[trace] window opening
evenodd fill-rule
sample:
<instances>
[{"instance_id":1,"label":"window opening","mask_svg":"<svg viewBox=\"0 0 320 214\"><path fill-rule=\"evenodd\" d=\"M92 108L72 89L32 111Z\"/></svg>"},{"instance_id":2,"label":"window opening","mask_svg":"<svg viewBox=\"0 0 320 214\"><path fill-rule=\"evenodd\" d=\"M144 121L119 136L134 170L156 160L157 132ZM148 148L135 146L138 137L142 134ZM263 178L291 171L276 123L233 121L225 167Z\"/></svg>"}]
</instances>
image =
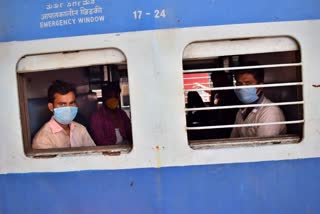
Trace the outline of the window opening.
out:
<instances>
[{"instance_id":1,"label":"window opening","mask_svg":"<svg viewBox=\"0 0 320 214\"><path fill-rule=\"evenodd\" d=\"M49 54L33 56L26 56L20 60L17 67L22 128L25 152L27 156L36 157L54 157L58 155L70 155L88 153L100 153L106 155L117 155L130 152L132 148L132 138L130 106L130 98L128 76L126 60L123 54L117 50L111 49L104 50L77 52L58 54ZM47 88L56 80L62 80L75 86L77 95L76 100L78 111L74 121L84 126L97 146L79 146L69 148L63 147L51 147L47 149L32 148L32 143L35 136L44 125L49 121L52 115L48 108ZM106 108L103 90L113 84L117 88L126 90L120 92L118 110L123 117L117 117L116 122L106 121L108 117L99 120L104 128L115 128L115 140L113 135L97 135L95 130L101 125L96 125L93 121L94 114L105 108ZM123 105L124 95L128 101ZM83 58L85 58L87 63L83 63ZM70 61L63 61L66 57ZM127 120L124 126L123 119Z\"/></svg>"},{"instance_id":2,"label":"window opening","mask_svg":"<svg viewBox=\"0 0 320 214\"><path fill-rule=\"evenodd\" d=\"M189 144L193 149L215 148L233 146L296 143L300 142L303 136L303 112L302 81L300 53L298 46L292 39L284 37L239 40L213 42L193 43L186 47L184 54L183 67L186 125ZM264 79L262 83L241 83L236 79L248 71L256 71L261 73ZM256 90L257 99L246 102L240 100L234 91L239 89ZM264 115L263 111L281 115L281 111L284 118L276 119L268 119L268 115ZM271 130L278 127L284 131L275 131L273 135ZM237 47L232 54L233 45ZM241 133L234 134L234 129ZM255 112L259 117L254 117ZM210 55L212 49L214 54ZM242 110L242 115L238 112ZM261 45L265 43L267 46ZM218 47L215 47L216 42Z\"/></svg>"}]
</instances>

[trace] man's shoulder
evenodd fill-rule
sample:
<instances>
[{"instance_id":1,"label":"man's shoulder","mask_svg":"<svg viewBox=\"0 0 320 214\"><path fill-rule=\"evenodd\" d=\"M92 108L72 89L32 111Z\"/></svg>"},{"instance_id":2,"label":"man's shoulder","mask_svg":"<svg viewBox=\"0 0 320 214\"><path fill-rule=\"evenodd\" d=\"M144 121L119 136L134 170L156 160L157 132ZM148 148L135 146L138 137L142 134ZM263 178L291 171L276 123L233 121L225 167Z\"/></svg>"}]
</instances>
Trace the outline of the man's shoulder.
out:
<instances>
[{"instance_id":1,"label":"man's shoulder","mask_svg":"<svg viewBox=\"0 0 320 214\"><path fill-rule=\"evenodd\" d=\"M123 110L122 109L118 109L119 114L121 114L123 116L127 116L126 112Z\"/></svg>"},{"instance_id":2,"label":"man's shoulder","mask_svg":"<svg viewBox=\"0 0 320 214\"><path fill-rule=\"evenodd\" d=\"M50 127L49 121L45 123L36 134L33 139L32 142L32 147L35 148L44 148L43 146L43 142L52 142L52 139L53 133Z\"/></svg>"},{"instance_id":3,"label":"man's shoulder","mask_svg":"<svg viewBox=\"0 0 320 214\"><path fill-rule=\"evenodd\" d=\"M277 105L273 105L271 106L264 106L262 109L265 111L279 111L279 110L281 111L280 107ZM273 102L269 99L265 97L264 98L262 102L262 104L266 104L275 103Z\"/></svg>"},{"instance_id":4,"label":"man's shoulder","mask_svg":"<svg viewBox=\"0 0 320 214\"><path fill-rule=\"evenodd\" d=\"M97 109L97 110L92 113L91 118L96 118L94 119L99 118L100 118L105 116L105 112L102 106L101 107Z\"/></svg>"},{"instance_id":5,"label":"man's shoulder","mask_svg":"<svg viewBox=\"0 0 320 214\"><path fill-rule=\"evenodd\" d=\"M74 125L76 129L81 129L81 130L85 129L86 131L86 127L80 123L73 121L72 122Z\"/></svg>"},{"instance_id":6,"label":"man's shoulder","mask_svg":"<svg viewBox=\"0 0 320 214\"><path fill-rule=\"evenodd\" d=\"M40 128L36 134L37 135L47 134L46 135L48 134L52 134L52 131L50 125L50 121L47 122Z\"/></svg>"},{"instance_id":7,"label":"man's shoulder","mask_svg":"<svg viewBox=\"0 0 320 214\"><path fill-rule=\"evenodd\" d=\"M268 115L270 117L279 115L283 115L283 111L281 109L278 105L273 105L271 106L265 106L258 109L260 109L259 111L261 115ZM273 103L272 101L265 97L264 98L264 99L262 103L262 104L266 104Z\"/></svg>"},{"instance_id":8,"label":"man's shoulder","mask_svg":"<svg viewBox=\"0 0 320 214\"><path fill-rule=\"evenodd\" d=\"M264 104L269 103L273 103L271 100L264 96L261 103Z\"/></svg>"}]
</instances>

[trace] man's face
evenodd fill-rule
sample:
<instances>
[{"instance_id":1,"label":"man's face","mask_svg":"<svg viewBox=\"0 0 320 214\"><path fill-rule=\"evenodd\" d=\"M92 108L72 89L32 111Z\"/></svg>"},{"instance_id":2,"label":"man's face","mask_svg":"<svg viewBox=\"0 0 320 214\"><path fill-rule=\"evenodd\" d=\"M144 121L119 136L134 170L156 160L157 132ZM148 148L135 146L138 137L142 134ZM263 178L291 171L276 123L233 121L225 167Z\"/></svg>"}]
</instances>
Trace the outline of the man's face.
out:
<instances>
[{"instance_id":1,"label":"man's face","mask_svg":"<svg viewBox=\"0 0 320 214\"><path fill-rule=\"evenodd\" d=\"M54 108L64 107L73 106L77 106L76 103L75 94L72 92L70 92L64 95L57 93L54 94L54 102L52 103L48 103L48 106L49 110L53 112Z\"/></svg>"},{"instance_id":2,"label":"man's face","mask_svg":"<svg viewBox=\"0 0 320 214\"><path fill-rule=\"evenodd\" d=\"M107 94L106 98L105 103L104 103L106 107L112 110L114 110L118 107L119 103L119 100L120 94L114 91L109 91Z\"/></svg>"},{"instance_id":3,"label":"man's face","mask_svg":"<svg viewBox=\"0 0 320 214\"><path fill-rule=\"evenodd\" d=\"M253 75L249 73L245 73L238 75L236 80L236 84L237 86L248 85L257 85L259 84L255 78L254 75ZM262 88L257 88L257 93L255 94L259 94L262 90Z\"/></svg>"},{"instance_id":4,"label":"man's face","mask_svg":"<svg viewBox=\"0 0 320 214\"><path fill-rule=\"evenodd\" d=\"M239 75L238 75L236 80L236 84L237 86L246 85L257 85L258 83L257 81L252 74L248 73L244 73Z\"/></svg>"}]
</instances>

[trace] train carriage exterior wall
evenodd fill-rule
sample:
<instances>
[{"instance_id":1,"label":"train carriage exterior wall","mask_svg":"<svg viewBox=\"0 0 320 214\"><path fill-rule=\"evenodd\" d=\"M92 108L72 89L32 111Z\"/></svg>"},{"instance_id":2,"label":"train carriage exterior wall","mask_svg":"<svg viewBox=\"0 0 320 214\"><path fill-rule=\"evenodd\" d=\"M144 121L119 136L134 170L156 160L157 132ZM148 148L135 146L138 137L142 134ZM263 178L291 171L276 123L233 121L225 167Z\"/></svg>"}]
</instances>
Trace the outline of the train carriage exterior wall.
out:
<instances>
[{"instance_id":1,"label":"train carriage exterior wall","mask_svg":"<svg viewBox=\"0 0 320 214\"><path fill-rule=\"evenodd\" d=\"M226 1L212 0L187 1L139 0L134 1L94 0L59 0L43 1L31 0L24 2L14 0L0 2L0 63L0 97L2 101L0 113L1 142L0 147L0 213L214 213L319 213L320 171L320 148L319 139L320 106L319 102L320 68L320 1L316 0ZM189 44L201 41L219 41L252 38L270 38L284 36L296 40L301 54L304 108L304 120L303 137L300 143L257 146L240 146L224 148L195 150L189 147L186 131L184 87L182 68L183 52ZM22 59L31 56L40 56L48 54L80 53L116 49L125 56L128 70L133 138L133 147L130 153L112 156L99 153L65 154L54 157L38 158L27 156L24 149L24 132L21 116L18 76L29 68L49 67L48 61L36 60L20 71ZM86 65L89 61L65 57L60 65L71 63Z\"/></svg>"}]
</instances>

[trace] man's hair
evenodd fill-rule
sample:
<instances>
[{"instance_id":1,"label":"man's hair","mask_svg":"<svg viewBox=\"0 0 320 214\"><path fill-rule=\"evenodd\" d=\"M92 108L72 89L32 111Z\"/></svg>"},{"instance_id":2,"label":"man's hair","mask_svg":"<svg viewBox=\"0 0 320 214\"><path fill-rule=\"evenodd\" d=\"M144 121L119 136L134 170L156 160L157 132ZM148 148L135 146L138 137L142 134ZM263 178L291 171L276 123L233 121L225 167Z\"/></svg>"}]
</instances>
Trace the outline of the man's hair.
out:
<instances>
[{"instance_id":1,"label":"man's hair","mask_svg":"<svg viewBox=\"0 0 320 214\"><path fill-rule=\"evenodd\" d=\"M199 107L205 107L205 105L201 97L197 91L189 91L187 95L187 99L188 103L187 104L188 108Z\"/></svg>"},{"instance_id":2,"label":"man's hair","mask_svg":"<svg viewBox=\"0 0 320 214\"><path fill-rule=\"evenodd\" d=\"M232 86L233 83L232 76L228 76L230 75L223 71L215 71L217 72L212 72L210 78L211 76L211 80L214 86L215 87L219 87Z\"/></svg>"},{"instance_id":3,"label":"man's hair","mask_svg":"<svg viewBox=\"0 0 320 214\"><path fill-rule=\"evenodd\" d=\"M70 92L73 92L75 95L76 97L76 90L74 85L70 83L65 82L60 80L54 80L51 85L48 89L48 103L54 103L54 99L55 99L54 95L57 93L63 95L64 95Z\"/></svg>"},{"instance_id":4,"label":"man's hair","mask_svg":"<svg viewBox=\"0 0 320 214\"><path fill-rule=\"evenodd\" d=\"M244 74L251 74L256 79L259 84L264 82L264 69L262 68L254 68L256 69L252 69L240 70L235 72L235 78L237 79L239 75ZM241 66L256 66L260 65L258 63L253 61L251 61L247 62L241 63Z\"/></svg>"},{"instance_id":5,"label":"man's hair","mask_svg":"<svg viewBox=\"0 0 320 214\"><path fill-rule=\"evenodd\" d=\"M102 87L102 99L105 100L110 97L111 93L120 94L121 90L119 84L119 82L107 82L109 83L105 83Z\"/></svg>"}]
</instances>

